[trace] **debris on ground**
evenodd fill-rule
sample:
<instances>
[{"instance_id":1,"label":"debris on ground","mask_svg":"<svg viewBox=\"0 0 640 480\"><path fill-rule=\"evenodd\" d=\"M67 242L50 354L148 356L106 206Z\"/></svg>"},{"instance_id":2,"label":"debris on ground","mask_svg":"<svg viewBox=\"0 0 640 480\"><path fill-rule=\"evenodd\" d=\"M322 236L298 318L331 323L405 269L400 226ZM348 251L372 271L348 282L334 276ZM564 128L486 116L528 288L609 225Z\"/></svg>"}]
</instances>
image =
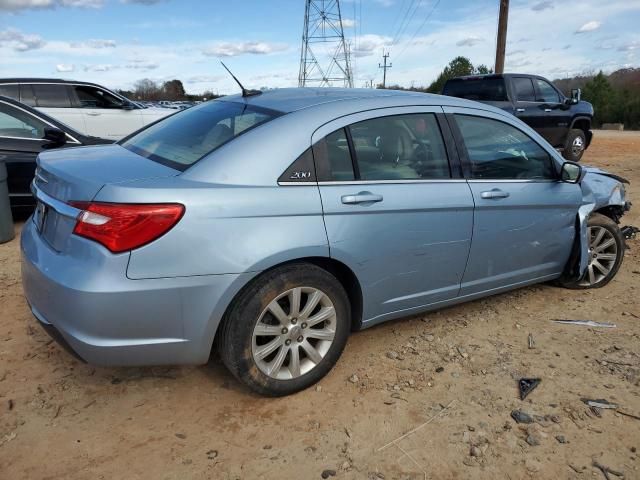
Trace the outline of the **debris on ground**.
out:
<instances>
[{"instance_id":1,"label":"debris on ground","mask_svg":"<svg viewBox=\"0 0 640 480\"><path fill-rule=\"evenodd\" d=\"M619 471L614 470L594 460L592 464L595 468L599 469L607 480L611 480L610 474L614 475L621 478L624 478L624 473Z\"/></svg>"},{"instance_id":2,"label":"debris on ground","mask_svg":"<svg viewBox=\"0 0 640 480\"><path fill-rule=\"evenodd\" d=\"M511 413L511 417L512 417L516 423L523 424L530 424L534 422L534 420L532 416L520 410L513 410Z\"/></svg>"},{"instance_id":3,"label":"debris on ground","mask_svg":"<svg viewBox=\"0 0 640 480\"><path fill-rule=\"evenodd\" d=\"M624 226L620 229L625 239L629 240L630 239L635 239L636 235L640 230L638 227L627 225L628 226Z\"/></svg>"},{"instance_id":4,"label":"debris on ground","mask_svg":"<svg viewBox=\"0 0 640 480\"><path fill-rule=\"evenodd\" d=\"M330 477L335 477L336 475L336 471L331 469L325 469L321 474L322 479L327 479Z\"/></svg>"},{"instance_id":5,"label":"debris on ground","mask_svg":"<svg viewBox=\"0 0 640 480\"><path fill-rule=\"evenodd\" d=\"M567 324L585 326L593 327L610 328L616 328L615 324L607 322L598 322L590 320L572 320L560 319L556 319L552 322L563 324Z\"/></svg>"},{"instance_id":6,"label":"debris on ground","mask_svg":"<svg viewBox=\"0 0 640 480\"><path fill-rule=\"evenodd\" d=\"M591 407L602 409L617 409L619 405L609 402L604 399L595 399L581 398L581 401Z\"/></svg>"},{"instance_id":7,"label":"debris on ground","mask_svg":"<svg viewBox=\"0 0 640 480\"><path fill-rule=\"evenodd\" d=\"M530 349L534 349L535 347L535 343L533 335L530 333L529 332L528 339L528 348Z\"/></svg>"},{"instance_id":8,"label":"debris on ground","mask_svg":"<svg viewBox=\"0 0 640 480\"><path fill-rule=\"evenodd\" d=\"M541 378L523 378L518 381L518 385L520 396L520 400L524 400L541 382Z\"/></svg>"}]
</instances>

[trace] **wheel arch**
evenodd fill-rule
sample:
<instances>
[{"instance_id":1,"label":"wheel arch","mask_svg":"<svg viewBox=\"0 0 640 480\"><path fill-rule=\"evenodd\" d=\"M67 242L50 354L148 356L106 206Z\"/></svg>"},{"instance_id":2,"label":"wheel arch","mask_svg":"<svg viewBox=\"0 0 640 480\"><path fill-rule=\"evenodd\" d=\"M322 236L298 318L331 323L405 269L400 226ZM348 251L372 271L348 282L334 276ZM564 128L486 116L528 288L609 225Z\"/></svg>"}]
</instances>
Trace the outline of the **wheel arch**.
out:
<instances>
[{"instance_id":1,"label":"wheel arch","mask_svg":"<svg viewBox=\"0 0 640 480\"><path fill-rule=\"evenodd\" d=\"M300 263L308 263L319 267L335 276L345 290L349 299L351 311L351 330L355 331L360 329L362 325L363 305L363 296L360 283L352 269L342 262L330 257L318 256L309 256L292 259L275 264L261 271L248 280L235 294L225 307L224 312L218 325L214 336L213 343L215 346L215 338L218 334L229 313L242 293L261 277L267 273L284 266Z\"/></svg>"}]
</instances>

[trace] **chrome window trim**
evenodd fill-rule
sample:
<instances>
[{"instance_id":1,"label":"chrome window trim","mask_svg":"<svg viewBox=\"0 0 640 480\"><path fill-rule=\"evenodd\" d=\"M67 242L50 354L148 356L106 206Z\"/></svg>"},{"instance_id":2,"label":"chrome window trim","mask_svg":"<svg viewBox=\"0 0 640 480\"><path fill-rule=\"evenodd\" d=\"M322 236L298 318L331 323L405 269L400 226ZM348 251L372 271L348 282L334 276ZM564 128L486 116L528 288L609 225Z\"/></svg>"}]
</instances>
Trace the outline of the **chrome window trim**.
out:
<instances>
[{"instance_id":1,"label":"chrome window trim","mask_svg":"<svg viewBox=\"0 0 640 480\"><path fill-rule=\"evenodd\" d=\"M462 183L467 181L464 179L406 179L402 180L356 180L334 181L304 182L278 182L279 185L316 185L320 186L343 185L363 185L386 184L419 184L442 183Z\"/></svg>"},{"instance_id":2,"label":"chrome window trim","mask_svg":"<svg viewBox=\"0 0 640 480\"><path fill-rule=\"evenodd\" d=\"M126 98L101 86L92 85L88 83L76 82L69 82L7 82L0 82L0 85L64 85L83 86L87 86L103 90L123 100L128 101ZM41 107L44 108L83 108L81 107Z\"/></svg>"},{"instance_id":3,"label":"chrome window trim","mask_svg":"<svg viewBox=\"0 0 640 480\"><path fill-rule=\"evenodd\" d=\"M18 106L9 103L4 101L0 101L0 102L12 108L18 109L22 111L28 115L33 117L46 124L53 128L60 130L59 128L49 122L26 110ZM24 140L31 140L42 141L45 139L34 139L32 138L20 137L0 136L0 138L4 138ZM65 134L68 138L72 140L72 143L77 143L78 145L82 145L82 143L68 133L66 131Z\"/></svg>"},{"instance_id":4,"label":"chrome window trim","mask_svg":"<svg viewBox=\"0 0 640 480\"><path fill-rule=\"evenodd\" d=\"M554 183L560 181L556 179L469 179L468 182L471 183Z\"/></svg>"}]
</instances>

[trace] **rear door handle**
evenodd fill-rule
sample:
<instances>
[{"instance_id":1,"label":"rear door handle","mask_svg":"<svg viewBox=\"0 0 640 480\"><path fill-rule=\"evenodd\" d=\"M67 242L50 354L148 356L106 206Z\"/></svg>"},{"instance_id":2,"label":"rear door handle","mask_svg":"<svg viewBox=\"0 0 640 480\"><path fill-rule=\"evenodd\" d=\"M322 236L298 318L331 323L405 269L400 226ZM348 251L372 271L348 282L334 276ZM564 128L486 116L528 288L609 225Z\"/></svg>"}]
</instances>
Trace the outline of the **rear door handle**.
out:
<instances>
[{"instance_id":1,"label":"rear door handle","mask_svg":"<svg viewBox=\"0 0 640 480\"><path fill-rule=\"evenodd\" d=\"M550 108L545 108L544 111L547 112L552 112L552 109Z\"/></svg>"},{"instance_id":2,"label":"rear door handle","mask_svg":"<svg viewBox=\"0 0 640 480\"><path fill-rule=\"evenodd\" d=\"M481 192L481 198L486 199L494 199L505 198L509 197L509 193L499 189L493 189L489 191L485 191Z\"/></svg>"},{"instance_id":3,"label":"rear door handle","mask_svg":"<svg viewBox=\"0 0 640 480\"><path fill-rule=\"evenodd\" d=\"M517 107L516 112L521 113L525 112L525 108L518 108Z\"/></svg>"},{"instance_id":4,"label":"rear door handle","mask_svg":"<svg viewBox=\"0 0 640 480\"><path fill-rule=\"evenodd\" d=\"M356 194L344 195L340 198L343 204L358 204L380 202L383 200L383 196L366 191L364 191Z\"/></svg>"},{"instance_id":5,"label":"rear door handle","mask_svg":"<svg viewBox=\"0 0 640 480\"><path fill-rule=\"evenodd\" d=\"M87 112L87 115L92 116L98 116L101 114L98 112Z\"/></svg>"}]
</instances>

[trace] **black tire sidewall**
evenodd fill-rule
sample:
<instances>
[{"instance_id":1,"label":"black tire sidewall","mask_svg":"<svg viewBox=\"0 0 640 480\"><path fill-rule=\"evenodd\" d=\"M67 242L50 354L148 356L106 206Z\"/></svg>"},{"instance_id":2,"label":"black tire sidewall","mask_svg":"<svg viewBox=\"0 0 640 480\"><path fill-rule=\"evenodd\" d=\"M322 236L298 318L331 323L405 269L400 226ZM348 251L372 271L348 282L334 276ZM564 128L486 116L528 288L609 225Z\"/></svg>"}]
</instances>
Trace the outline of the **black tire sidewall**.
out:
<instances>
[{"instance_id":1,"label":"black tire sidewall","mask_svg":"<svg viewBox=\"0 0 640 480\"><path fill-rule=\"evenodd\" d=\"M580 161L585 151L586 147L586 135L582 130L578 129L571 129L568 134L565 143L565 147L563 153L563 157L569 161L578 162ZM584 147L579 156L574 155L572 149L572 144L576 137L582 137Z\"/></svg>"},{"instance_id":2,"label":"black tire sidewall","mask_svg":"<svg viewBox=\"0 0 640 480\"><path fill-rule=\"evenodd\" d=\"M217 342L221 358L232 374L254 391L263 395L274 396L288 395L304 389L316 383L328 373L336 363L345 347L351 328L350 308L347 294L338 280L327 271L311 264L298 263L283 266L262 275L255 280L239 295L223 321L222 330ZM313 287L322 291L330 297L336 311L336 332L333 343L321 362L309 372L295 379L287 380L279 380L269 377L260 370L254 361L251 349L253 330L261 314L272 300L289 289L301 286Z\"/></svg>"}]
</instances>

